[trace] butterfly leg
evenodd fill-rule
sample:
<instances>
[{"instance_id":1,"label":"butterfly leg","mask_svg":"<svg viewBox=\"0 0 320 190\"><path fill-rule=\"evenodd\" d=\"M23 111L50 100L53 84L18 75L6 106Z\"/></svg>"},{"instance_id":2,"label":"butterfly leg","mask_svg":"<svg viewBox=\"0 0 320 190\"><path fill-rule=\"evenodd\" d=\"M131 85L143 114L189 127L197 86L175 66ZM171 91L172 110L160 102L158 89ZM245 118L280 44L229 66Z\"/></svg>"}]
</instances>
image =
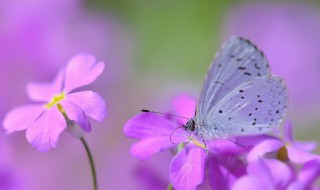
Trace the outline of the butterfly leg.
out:
<instances>
[{"instance_id":1,"label":"butterfly leg","mask_svg":"<svg viewBox=\"0 0 320 190\"><path fill-rule=\"evenodd\" d=\"M200 136L202 139L206 153L207 153L208 156L209 154L209 153L205 140L201 134Z\"/></svg>"},{"instance_id":2,"label":"butterfly leg","mask_svg":"<svg viewBox=\"0 0 320 190\"><path fill-rule=\"evenodd\" d=\"M209 155L209 152L205 141L204 138L202 138L205 148L207 155Z\"/></svg>"},{"instance_id":3,"label":"butterfly leg","mask_svg":"<svg viewBox=\"0 0 320 190\"><path fill-rule=\"evenodd\" d=\"M192 141L194 134L194 132L189 139L189 141L185 144L187 145Z\"/></svg>"}]
</instances>

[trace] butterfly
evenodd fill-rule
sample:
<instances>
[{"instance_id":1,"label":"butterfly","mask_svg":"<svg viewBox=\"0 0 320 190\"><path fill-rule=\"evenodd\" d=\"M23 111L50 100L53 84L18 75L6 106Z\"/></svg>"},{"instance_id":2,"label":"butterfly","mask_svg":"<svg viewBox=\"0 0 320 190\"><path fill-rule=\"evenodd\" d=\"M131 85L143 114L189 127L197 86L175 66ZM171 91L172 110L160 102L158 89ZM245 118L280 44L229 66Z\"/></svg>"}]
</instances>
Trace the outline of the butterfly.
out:
<instances>
[{"instance_id":1,"label":"butterfly","mask_svg":"<svg viewBox=\"0 0 320 190\"><path fill-rule=\"evenodd\" d=\"M247 39L240 37L231 37L220 49L217 53L211 65L205 78L202 91L196 107L195 116L188 120L183 128L204 139L222 138L229 139L234 136L263 134L269 132L280 124L284 118L288 105L288 91L284 80L277 76L271 74L270 67L268 62L263 52L254 44ZM151 112L159 114L164 113L146 110L141 110L144 112ZM178 117L182 116L172 115Z\"/></svg>"},{"instance_id":2,"label":"butterfly","mask_svg":"<svg viewBox=\"0 0 320 190\"><path fill-rule=\"evenodd\" d=\"M287 87L283 79L271 74L270 67L268 62L263 52L254 44L247 39L240 37L232 37L223 45L217 53L211 65L205 78L203 88L199 99L197 105L194 117L188 120L184 127L187 131L191 131L196 135L204 139L221 138L228 138L233 136L261 134L269 132L276 127L280 125L285 115L288 105L288 92Z\"/></svg>"}]
</instances>

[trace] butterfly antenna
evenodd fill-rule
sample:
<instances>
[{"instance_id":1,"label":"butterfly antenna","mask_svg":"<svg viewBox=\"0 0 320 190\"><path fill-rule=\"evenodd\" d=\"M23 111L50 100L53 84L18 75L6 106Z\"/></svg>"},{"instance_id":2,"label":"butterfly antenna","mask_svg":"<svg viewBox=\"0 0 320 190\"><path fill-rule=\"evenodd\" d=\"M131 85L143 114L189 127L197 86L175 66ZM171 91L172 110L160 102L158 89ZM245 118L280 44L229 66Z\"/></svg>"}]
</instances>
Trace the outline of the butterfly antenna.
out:
<instances>
[{"instance_id":1,"label":"butterfly antenna","mask_svg":"<svg viewBox=\"0 0 320 190\"><path fill-rule=\"evenodd\" d=\"M175 131L180 128L184 128L183 125L182 127L178 127L173 130L170 135L170 141L172 144L176 144L178 143L174 143L172 140L172 136Z\"/></svg>"},{"instance_id":2,"label":"butterfly antenna","mask_svg":"<svg viewBox=\"0 0 320 190\"><path fill-rule=\"evenodd\" d=\"M165 115L170 116L182 118L188 120L189 120L191 119L183 116L172 114L159 112L145 109L142 109L141 112L152 113Z\"/></svg>"}]
</instances>

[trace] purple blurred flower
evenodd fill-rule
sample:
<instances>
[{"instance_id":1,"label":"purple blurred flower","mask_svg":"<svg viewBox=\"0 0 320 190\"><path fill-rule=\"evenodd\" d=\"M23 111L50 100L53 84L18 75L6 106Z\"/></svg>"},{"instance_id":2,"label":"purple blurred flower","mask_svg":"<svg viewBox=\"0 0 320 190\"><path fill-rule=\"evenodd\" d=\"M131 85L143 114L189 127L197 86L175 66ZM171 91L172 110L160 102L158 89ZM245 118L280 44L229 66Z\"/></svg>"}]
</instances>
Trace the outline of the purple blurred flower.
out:
<instances>
[{"instance_id":1,"label":"purple blurred flower","mask_svg":"<svg viewBox=\"0 0 320 190\"><path fill-rule=\"evenodd\" d=\"M241 190L260 189L271 190L275 189L282 190L287 189L289 183L292 179L294 174L290 167L284 163L278 160L274 159L259 159L247 165L247 174L236 181L232 188L234 190Z\"/></svg>"},{"instance_id":2,"label":"purple blurred flower","mask_svg":"<svg viewBox=\"0 0 320 190\"><path fill-rule=\"evenodd\" d=\"M140 159L147 159L154 154L158 152L174 148L179 144L178 152L173 159L170 166L169 172L170 181L175 189L194 189L204 182L206 168L209 164L209 182L212 187L218 187L221 189L232 184L229 179L243 174L245 163L240 160L240 156L245 153L254 145L264 140L273 138L265 135L250 137L241 137L234 139L238 142L246 146L246 148L241 147L230 141L226 140L206 140L207 147L210 154L208 158L201 139L194 136L192 140L189 144L183 144L189 141L189 135L184 129L173 131L187 122L182 118L174 118L166 116L158 115L151 113L143 113L134 117L127 122L124 128L124 133L129 137L141 140L134 144L131 149L131 154ZM175 114L191 118L195 112L196 100L189 96L183 95L173 99ZM170 143L170 136L172 134L172 141L177 144Z\"/></svg>"},{"instance_id":3,"label":"purple blurred flower","mask_svg":"<svg viewBox=\"0 0 320 190\"><path fill-rule=\"evenodd\" d=\"M297 141L293 138L291 121L286 121L284 128L284 136L283 140L279 139L274 139L266 140L256 145L248 154L247 158L248 162L251 162L259 159L264 156L269 157L276 158L280 160L285 161L289 160L293 162L298 164L302 164L308 161L316 159L320 160L320 156L310 153L312 151L317 147L317 142L307 142Z\"/></svg>"},{"instance_id":4,"label":"purple blurred flower","mask_svg":"<svg viewBox=\"0 0 320 190\"><path fill-rule=\"evenodd\" d=\"M188 134L183 130L176 130L173 134L172 132L178 127L182 127L181 123L174 118L170 118L167 116L158 115L150 113L143 113L134 117L127 122L124 127L124 133L129 137L138 139L142 139L131 147L131 154L139 159L147 159L155 153L175 147L179 144L188 141ZM204 172L206 153L203 148L199 148L192 143L189 143L186 148L182 149L172 161L170 168L170 179L175 189L194 189L204 181ZM190 113L194 113L195 105L195 100L188 96L182 96L174 101L179 104L181 98L185 103L183 107L177 107L177 114L180 114L186 117L191 117ZM172 134L171 138L174 144L170 142L170 135ZM193 142L198 142L195 136ZM185 124L186 120L180 120Z\"/></svg>"},{"instance_id":5,"label":"purple blurred flower","mask_svg":"<svg viewBox=\"0 0 320 190\"><path fill-rule=\"evenodd\" d=\"M167 180L163 179L163 177L156 172L154 168L150 165L146 165L141 163L134 167L134 176L136 180L140 182L142 187L139 189L151 190L149 189L157 190L161 190L165 189L168 183Z\"/></svg>"},{"instance_id":6,"label":"purple blurred flower","mask_svg":"<svg viewBox=\"0 0 320 190\"><path fill-rule=\"evenodd\" d=\"M319 159L317 160L312 160L305 163L302 167L297 173L296 180L292 182L291 183L288 188L290 190L301 190L310 189L319 190L319 185L316 189L315 186L316 184L313 183L317 182L315 181L320 179L320 161Z\"/></svg>"},{"instance_id":7,"label":"purple blurred flower","mask_svg":"<svg viewBox=\"0 0 320 190\"><path fill-rule=\"evenodd\" d=\"M264 159L260 158L250 163L247 167L247 174L238 179L232 187L232 190L239 190L262 189L271 190L275 189L282 190L297 190L314 189L314 183L320 176L320 160L311 160L305 163L300 170L295 171L295 168L290 166L285 163L275 159Z\"/></svg>"},{"instance_id":8,"label":"purple blurred flower","mask_svg":"<svg viewBox=\"0 0 320 190\"><path fill-rule=\"evenodd\" d=\"M232 35L239 35L250 39L256 43L266 54L270 62L273 73L284 78L289 88L292 106L297 106L300 111L303 106L319 106L320 84L320 56L319 52L320 36L320 11L314 6L304 3L287 3L269 2L267 3L249 3L240 6L231 11L226 20L223 34L225 38Z\"/></svg>"},{"instance_id":9,"label":"purple blurred flower","mask_svg":"<svg viewBox=\"0 0 320 190\"><path fill-rule=\"evenodd\" d=\"M102 77L106 79L101 86L107 83L118 81L113 79L118 79L125 75L131 61L132 41L128 31L124 24L114 15L100 12L88 9L83 0L33 0L29 1L19 0L0 0L0 7L1 18L0 27L0 82L1 86L4 90L0 93L0 118L8 108L18 105L25 100L23 90L26 81L35 80L48 80L52 78L60 67L63 62L78 52L91 52L99 58L107 61L113 69L104 73Z\"/></svg>"},{"instance_id":10,"label":"purple blurred flower","mask_svg":"<svg viewBox=\"0 0 320 190\"><path fill-rule=\"evenodd\" d=\"M99 93L105 100L109 108L113 104L119 114L125 106L120 106L118 101L120 95L128 96L126 93L120 92L127 78L132 74L130 69L132 61L134 39L130 28L122 17L110 9L107 10L88 5L89 1L81 0L0 0L0 83L1 87L0 100L0 120L2 121L9 109L25 104L29 102L25 89L28 82L50 82L69 58L79 52L90 52L99 60L103 60L109 69L105 69L96 81L89 86L80 89L91 90ZM62 189L90 189L91 181L87 179L87 172L79 172L79 165L87 165L87 160L82 151L77 151L70 154L64 154L79 146L79 142L69 138L67 133L60 134L58 144L65 144L45 155L34 154L35 149L25 142L24 133L14 133L2 140L10 144L14 157L11 161L15 165L19 165L17 169L26 173L29 178L31 189L45 189L49 190ZM117 128L112 129L104 126L115 126L115 122L120 122L119 118L110 122L97 123L87 139L93 149L93 153L97 152L101 153L105 151L105 146L100 145L109 142L111 138L106 138L106 134L116 134ZM99 167L106 165L108 169L119 161L113 157L108 156L107 161L103 156L99 156L94 160ZM106 186L111 188L115 185L120 187L130 187L133 183L109 183L109 179L100 184L101 190ZM127 157L123 155L126 149L113 146L117 150L121 150L118 155L129 165ZM111 180L118 179L119 175L111 175L106 169L105 176L112 176ZM70 183L70 175L78 179L76 183ZM62 173L55 168L69 168L68 171ZM127 167L123 166L118 172L124 171ZM0 126L0 133L4 133L4 129ZM112 90L116 85L120 90ZM119 115L116 110L112 114ZM98 173L105 170L98 170Z\"/></svg>"},{"instance_id":11,"label":"purple blurred flower","mask_svg":"<svg viewBox=\"0 0 320 190\"><path fill-rule=\"evenodd\" d=\"M29 83L27 87L27 91L30 99L37 104L24 105L13 109L7 114L3 123L5 129L8 134L15 131L26 130L27 139L38 151L47 151L50 147L55 148L59 135L67 126L63 113L67 115L69 119L74 121L86 132L91 132L91 126L87 117L88 116L98 121L102 121L106 114L106 110L104 100L97 93L90 91L84 91L71 93L73 90L91 83L101 74L104 69L104 64L101 62L97 63L94 57L89 54L82 53L75 56L69 61L65 69L61 70L55 79L52 83Z\"/></svg>"}]
</instances>

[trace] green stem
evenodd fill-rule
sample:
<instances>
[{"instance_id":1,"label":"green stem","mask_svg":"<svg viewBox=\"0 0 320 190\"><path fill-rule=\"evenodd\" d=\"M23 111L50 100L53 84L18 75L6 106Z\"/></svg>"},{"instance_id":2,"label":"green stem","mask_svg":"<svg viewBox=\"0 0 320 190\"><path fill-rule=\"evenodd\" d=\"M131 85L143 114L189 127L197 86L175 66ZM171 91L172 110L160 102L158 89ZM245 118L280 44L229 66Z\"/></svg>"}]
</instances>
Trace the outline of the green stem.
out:
<instances>
[{"instance_id":1,"label":"green stem","mask_svg":"<svg viewBox=\"0 0 320 190\"><path fill-rule=\"evenodd\" d=\"M170 183L167 188L167 190L173 190L173 187L171 183Z\"/></svg>"},{"instance_id":2,"label":"green stem","mask_svg":"<svg viewBox=\"0 0 320 190\"><path fill-rule=\"evenodd\" d=\"M97 180L96 172L93 158L88 145L85 139L83 138L85 137L81 137L80 139L85 148L88 158L90 162L91 171L93 183L93 190L97 190L98 189Z\"/></svg>"}]
</instances>

